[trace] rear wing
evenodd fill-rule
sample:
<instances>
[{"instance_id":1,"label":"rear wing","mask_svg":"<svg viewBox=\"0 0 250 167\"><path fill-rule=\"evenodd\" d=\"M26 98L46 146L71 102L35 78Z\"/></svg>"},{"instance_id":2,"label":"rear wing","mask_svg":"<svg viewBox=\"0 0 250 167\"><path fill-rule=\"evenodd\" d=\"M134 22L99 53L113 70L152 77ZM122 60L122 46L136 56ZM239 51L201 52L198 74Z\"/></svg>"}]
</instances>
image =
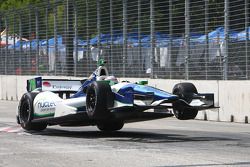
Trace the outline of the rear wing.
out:
<instances>
[{"instance_id":1,"label":"rear wing","mask_svg":"<svg viewBox=\"0 0 250 167\"><path fill-rule=\"evenodd\" d=\"M37 78L32 78L34 79L27 80L27 86L26 88L28 92L30 92L34 90L45 91L50 91L55 93L59 93L59 95L64 93L69 94L76 93L82 85L82 82L83 84L84 80L77 80L59 79L42 79L42 77L35 77Z\"/></svg>"}]
</instances>

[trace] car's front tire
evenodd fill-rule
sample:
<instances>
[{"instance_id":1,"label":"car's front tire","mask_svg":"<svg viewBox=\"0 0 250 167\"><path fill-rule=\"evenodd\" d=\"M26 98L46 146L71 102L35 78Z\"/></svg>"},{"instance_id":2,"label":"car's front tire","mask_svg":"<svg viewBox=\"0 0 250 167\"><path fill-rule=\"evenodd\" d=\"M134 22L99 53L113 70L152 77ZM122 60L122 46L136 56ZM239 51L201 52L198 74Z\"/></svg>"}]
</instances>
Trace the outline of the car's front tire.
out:
<instances>
[{"instance_id":1,"label":"car's front tire","mask_svg":"<svg viewBox=\"0 0 250 167\"><path fill-rule=\"evenodd\" d=\"M19 122L22 128L28 131L33 130L37 131L41 131L47 128L47 124L43 123L34 123L32 122L34 114L33 103L35 96L39 93L29 92L23 95L20 101L18 111L18 116Z\"/></svg>"},{"instance_id":2,"label":"car's front tire","mask_svg":"<svg viewBox=\"0 0 250 167\"><path fill-rule=\"evenodd\" d=\"M178 83L180 84L176 84L173 89L173 94L177 95L181 99L189 103L192 101L193 95L194 94L198 94L196 87L191 83ZM197 115L198 111L199 110L190 108L182 107L179 106L174 103L173 106L173 111L176 118L181 120L185 120L194 119Z\"/></svg>"},{"instance_id":3,"label":"car's front tire","mask_svg":"<svg viewBox=\"0 0 250 167\"><path fill-rule=\"evenodd\" d=\"M87 88L86 97L86 110L89 117L89 118L97 120L102 120L107 119L110 115L110 113L108 109L109 107L113 106L114 102L114 95L108 82L94 82Z\"/></svg>"}]
</instances>

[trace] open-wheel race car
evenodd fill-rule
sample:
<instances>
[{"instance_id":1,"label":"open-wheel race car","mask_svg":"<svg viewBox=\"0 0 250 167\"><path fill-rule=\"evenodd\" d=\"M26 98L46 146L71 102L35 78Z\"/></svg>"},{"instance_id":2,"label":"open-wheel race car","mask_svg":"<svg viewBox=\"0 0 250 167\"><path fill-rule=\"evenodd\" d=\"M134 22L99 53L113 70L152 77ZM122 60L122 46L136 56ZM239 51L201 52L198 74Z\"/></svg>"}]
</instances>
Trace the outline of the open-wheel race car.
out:
<instances>
[{"instance_id":1,"label":"open-wheel race car","mask_svg":"<svg viewBox=\"0 0 250 167\"><path fill-rule=\"evenodd\" d=\"M114 131L122 129L124 123L143 121L157 119L174 116L178 119L183 120L194 119L199 111L205 109L214 108L214 95L211 93L200 94L192 83L178 83L173 88L172 93L167 92L147 85L147 81L140 81L136 83L124 82L119 82L114 76L110 76L106 67L101 63L99 67L94 71L88 79L82 80L43 79L39 77L27 81L27 92L22 97L19 103L17 114L17 122L24 129L28 131L33 130L38 131L43 130L48 126L54 125L67 126L86 126L93 125L98 127L102 131Z\"/></svg>"}]
</instances>

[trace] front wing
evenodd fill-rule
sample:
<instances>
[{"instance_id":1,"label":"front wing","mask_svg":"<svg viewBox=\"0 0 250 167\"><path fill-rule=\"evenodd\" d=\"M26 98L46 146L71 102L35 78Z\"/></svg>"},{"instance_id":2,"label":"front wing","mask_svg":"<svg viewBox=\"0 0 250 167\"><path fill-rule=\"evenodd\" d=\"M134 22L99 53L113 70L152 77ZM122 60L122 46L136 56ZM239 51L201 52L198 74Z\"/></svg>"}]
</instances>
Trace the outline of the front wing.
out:
<instances>
[{"instance_id":1,"label":"front wing","mask_svg":"<svg viewBox=\"0 0 250 167\"><path fill-rule=\"evenodd\" d=\"M186 101L174 95L174 96L168 99L164 99L153 101L154 98L153 93L148 94L144 95L134 94L131 93L124 96L118 95L120 94L115 94L115 101L114 106L110 107L109 110L118 110L120 111L127 108L134 109L137 111L143 111L149 109L159 109L178 108L176 109L183 108L191 108L199 110L204 110L212 108L218 108L214 106L214 94L209 93L205 94L192 94L191 101L189 102Z\"/></svg>"}]
</instances>

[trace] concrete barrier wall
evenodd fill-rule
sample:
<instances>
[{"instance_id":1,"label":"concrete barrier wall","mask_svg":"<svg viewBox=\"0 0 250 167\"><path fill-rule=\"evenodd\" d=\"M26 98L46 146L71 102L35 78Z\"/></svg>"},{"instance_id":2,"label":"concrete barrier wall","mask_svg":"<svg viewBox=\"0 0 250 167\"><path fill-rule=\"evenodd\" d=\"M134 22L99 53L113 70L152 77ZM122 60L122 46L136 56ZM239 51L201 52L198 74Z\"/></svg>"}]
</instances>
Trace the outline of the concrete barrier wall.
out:
<instances>
[{"instance_id":1,"label":"concrete barrier wall","mask_svg":"<svg viewBox=\"0 0 250 167\"><path fill-rule=\"evenodd\" d=\"M250 113L250 81L198 81L187 81L193 83L197 88L198 92L203 93L214 93L215 97L215 105L220 107L219 109L207 110L199 112L196 118L204 120L205 119L215 121L239 122L244 123L249 121ZM8 76L0 75L0 98L3 100L13 100L17 101L21 98L22 94L26 92L26 80L32 78L32 76ZM171 92L175 84L182 82L188 82L184 80L174 80L156 79L134 78L120 78L119 81L127 80L131 82L136 82L140 80L148 80L149 84L150 85L166 91ZM44 78L52 78L82 79L75 77L57 77L49 76Z\"/></svg>"}]
</instances>

